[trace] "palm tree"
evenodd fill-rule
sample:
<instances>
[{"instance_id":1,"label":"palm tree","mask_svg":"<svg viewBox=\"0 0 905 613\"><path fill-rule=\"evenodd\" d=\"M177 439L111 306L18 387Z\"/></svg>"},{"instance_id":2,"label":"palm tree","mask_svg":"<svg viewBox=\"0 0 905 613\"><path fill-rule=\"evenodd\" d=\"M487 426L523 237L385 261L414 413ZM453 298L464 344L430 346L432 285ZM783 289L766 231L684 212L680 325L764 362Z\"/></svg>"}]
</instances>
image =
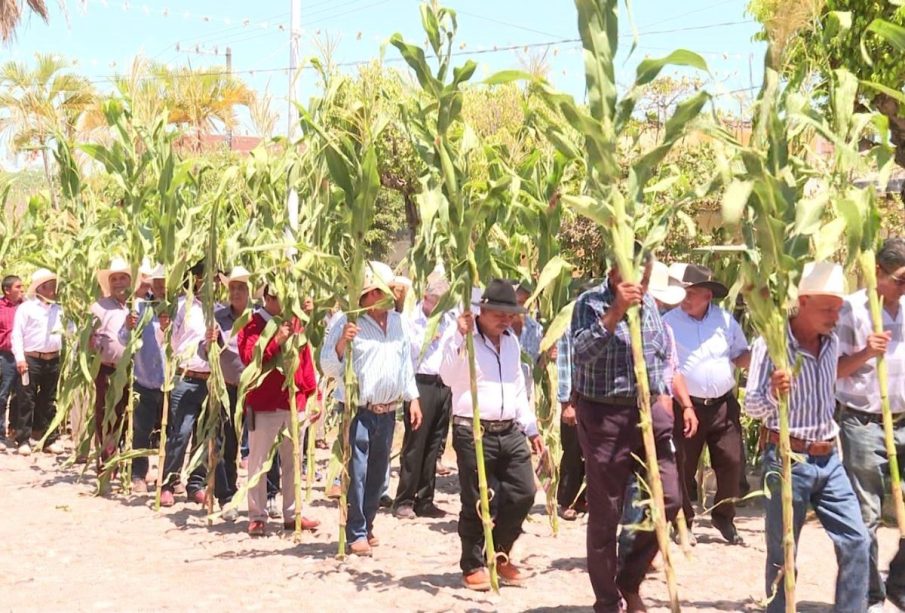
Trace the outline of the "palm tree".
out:
<instances>
[{"instance_id":1,"label":"palm tree","mask_svg":"<svg viewBox=\"0 0 905 613\"><path fill-rule=\"evenodd\" d=\"M34 69L21 62L8 62L0 67L0 133L9 139L11 152L33 151L41 154L52 203L56 209L57 200L53 184L47 147L58 134L71 141L75 136L84 112L93 105L96 95L88 80L69 71L70 63L63 59L49 54L37 54Z\"/></svg>"},{"instance_id":2,"label":"palm tree","mask_svg":"<svg viewBox=\"0 0 905 613\"><path fill-rule=\"evenodd\" d=\"M16 29L22 17L22 0L0 0L0 40L4 43L8 43L14 38ZM46 5L43 0L26 0L27 5L31 11L39 16L46 22L48 21L48 14Z\"/></svg>"}]
</instances>

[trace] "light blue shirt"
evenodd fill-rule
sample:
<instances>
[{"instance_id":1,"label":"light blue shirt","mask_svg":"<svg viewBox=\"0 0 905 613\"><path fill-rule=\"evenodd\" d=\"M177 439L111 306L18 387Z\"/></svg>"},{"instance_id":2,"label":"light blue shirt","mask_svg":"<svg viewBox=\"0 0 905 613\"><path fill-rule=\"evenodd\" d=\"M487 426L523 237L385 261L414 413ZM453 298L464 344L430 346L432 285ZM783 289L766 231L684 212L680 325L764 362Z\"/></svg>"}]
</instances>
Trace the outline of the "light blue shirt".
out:
<instances>
[{"instance_id":1,"label":"light blue shirt","mask_svg":"<svg viewBox=\"0 0 905 613\"><path fill-rule=\"evenodd\" d=\"M141 347L133 356L133 376L136 383L141 386L150 389L161 389L164 382L164 360L163 351L158 338L160 331L160 325L156 314L152 314L148 324L142 329L141 338ZM142 300L137 303L138 313L138 320L141 321L144 313L149 308L153 309L154 303L146 300ZM124 325L120 333L120 340L122 344L126 345L129 335L129 331Z\"/></svg>"},{"instance_id":2,"label":"light blue shirt","mask_svg":"<svg viewBox=\"0 0 905 613\"><path fill-rule=\"evenodd\" d=\"M335 398L342 403L345 399L344 378L345 361L351 348L354 370L359 384L359 405L382 404L413 400L419 397L412 360L411 335L401 315L394 311L387 312L387 327L386 334L370 315L364 314L358 318L359 333L347 347L342 360L337 356L335 347L343 332L347 319L345 313L339 313L331 320L328 333L321 351L320 362L325 375L336 379Z\"/></svg>"}]
</instances>

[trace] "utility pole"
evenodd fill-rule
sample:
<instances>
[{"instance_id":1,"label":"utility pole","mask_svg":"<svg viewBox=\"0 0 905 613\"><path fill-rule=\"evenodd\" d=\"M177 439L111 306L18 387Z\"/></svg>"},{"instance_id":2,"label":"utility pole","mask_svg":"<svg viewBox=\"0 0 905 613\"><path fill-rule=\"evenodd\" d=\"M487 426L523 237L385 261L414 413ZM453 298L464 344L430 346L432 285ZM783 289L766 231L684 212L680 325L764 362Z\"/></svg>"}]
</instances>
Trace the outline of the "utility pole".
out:
<instances>
[{"instance_id":1,"label":"utility pole","mask_svg":"<svg viewBox=\"0 0 905 613\"><path fill-rule=\"evenodd\" d=\"M296 106L297 94L299 49L301 36L301 0L290 0L291 4L290 34L289 32L290 53L289 90L288 94L289 106L287 133L288 146L292 147L294 138L299 120L299 115ZM289 185L287 200L287 218L288 224L285 229L284 236L288 243L294 243L299 221L299 209L298 194L294 186ZM298 250L294 247L290 246L286 249L287 257L293 258Z\"/></svg>"},{"instance_id":2,"label":"utility pole","mask_svg":"<svg viewBox=\"0 0 905 613\"><path fill-rule=\"evenodd\" d=\"M225 52L226 64L226 70L228 79L232 80L232 52L231 47L227 47ZM228 149L231 152L233 148L233 136L232 127L228 125L226 128L226 133Z\"/></svg>"}]
</instances>

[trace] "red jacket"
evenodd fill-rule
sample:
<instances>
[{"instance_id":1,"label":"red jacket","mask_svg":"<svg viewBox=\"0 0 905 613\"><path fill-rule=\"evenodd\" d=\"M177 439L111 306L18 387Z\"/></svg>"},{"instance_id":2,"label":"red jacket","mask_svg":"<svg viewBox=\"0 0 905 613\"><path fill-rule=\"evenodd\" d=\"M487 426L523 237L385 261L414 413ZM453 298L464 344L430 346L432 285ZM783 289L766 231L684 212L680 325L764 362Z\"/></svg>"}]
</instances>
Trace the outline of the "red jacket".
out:
<instances>
[{"instance_id":1,"label":"red jacket","mask_svg":"<svg viewBox=\"0 0 905 613\"><path fill-rule=\"evenodd\" d=\"M257 412L271 412L279 410L290 410L289 391L282 373L274 369L264 379L258 387L247 391L245 405ZM300 413L305 409L307 399L316 389L316 378L309 346L305 345L299 351L300 362L295 375L297 408ZM267 323L257 311L252 318L238 334L238 346L240 358L245 366L253 361L254 348ZM263 353L264 366L280 357L282 347L271 338Z\"/></svg>"}]
</instances>

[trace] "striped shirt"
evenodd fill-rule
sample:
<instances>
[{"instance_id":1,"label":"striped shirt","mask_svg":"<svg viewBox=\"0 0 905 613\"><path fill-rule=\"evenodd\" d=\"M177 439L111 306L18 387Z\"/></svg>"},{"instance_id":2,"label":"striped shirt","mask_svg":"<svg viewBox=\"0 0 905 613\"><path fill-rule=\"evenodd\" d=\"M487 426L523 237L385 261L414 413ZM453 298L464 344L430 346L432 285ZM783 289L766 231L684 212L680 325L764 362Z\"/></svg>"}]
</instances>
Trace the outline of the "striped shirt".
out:
<instances>
[{"instance_id":1,"label":"striped shirt","mask_svg":"<svg viewBox=\"0 0 905 613\"><path fill-rule=\"evenodd\" d=\"M572 387L572 354L571 331L567 328L564 334L559 340L557 344L557 357L556 362L558 381L557 400L562 403L566 403L571 401Z\"/></svg>"},{"instance_id":2,"label":"striped shirt","mask_svg":"<svg viewBox=\"0 0 905 613\"><path fill-rule=\"evenodd\" d=\"M544 333L541 324L533 317L529 315L525 315L520 336L519 337L519 342L522 352L526 353L532 359L532 363L537 363L540 357L540 348Z\"/></svg>"},{"instance_id":3,"label":"striped shirt","mask_svg":"<svg viewBox=\"0 0 905 613\"><path fill-rule=\"evenodd\" d=\"M615 301L615 295L607 280L601 285L583 293L576 302L571 325L573 350L572 354L573 390L579 394L594 401L604 402L613 397L637 397L637 391L629 329L627 318L623 318L611 334L604 326L601 319ZM645 293L641 310L641 329L643 350L647 369L651 395L669 394L663 375L672 349L654 299Z\"/></svg>"},{"instance_id":4,"label":"striped shirt","mask_svg":"<svg viewBox=\"0 0 905 613\"><path fill-rule=\"evenodd\" d=\"M16 311L11 341L12 351L17 362L25 362L25 352L33 352L50 353L62 350L62 322L63 316L62 309L59 304L45 302L41 297L35 297L22 303Z\"/></svg>"},{"instance_id":5,"label":"striped shirt","mask_svg":"<svg viewBox=\"0 0 905 613\"><path fill-rule=\"evenodd\" d=\"M15 314L20 303L12 303L8 298L4 297L0 299L0 351L8 352L12 352L12 346L11 337Z\"/></svg>"},{"instance_id":6,"label":"striped shirt","mask_svg":"<svg viewBox=\"0 0 905 613\"><path fill-rule=\"evenodd\" d=\"M320 354L321 367L325 375L335 378L337 383L334 393L335 398L342 403L345 399L344 378L345 360L351 348L353 359L353 367L359 384L359 405L392 403L404 400L408 401L420 397L416 384L411 349L411 336L401 314L390 310L387 314L387 329L385 333L373 318L366 313L359 317L357 323L359 331L356 337L347 347L342 360L337 356L335 348L343 333L348 317L343 313L339 313L331 320L329 330Z\"/></svg>"},{"instance_id":7,"label":"striped shirt","mask_svg":"<svg viewBox=\"0 0 905 613\"><path fill-rule=\"evenodd\" d=\"M833 439L839 430L834 418L835 404L834 394L838 360L837 355L838 342L835 333L821 338L820 347L817 357L801 348L790 327L787 332L788 354L789 362L794 372L800 358L800 371L793 377L789 397L790 436L809 441L823 441ZM745 397L745 411L752 417L762 421L765 427L775 431L779 431L778 412L778 403L772 393L771 380L774 366L768 354L765 341L761 336L753 345Z\"/></svg>"},{"instance_id":8,"label":"striped shirt","mask_svg":"<svg viewBox=\"0 0 905 613\"><path fill-rule=\"evenodd\" d=\"M894 319L886 309L881 309L883 318L883 329L892 334L885 357L888 373L888 394L892 413L905 413L905 327L902 322L905 317L905 297L901 297L897 315ZM839 357L855 354L866 347L868 337L874 330L869 308L869 300L865 289L846 297L835 331L839 341ZM881 404L876 368L876 358L871 358L849 376L836 381L836 397L841 404L859 411L880 414Z\"/></svg>"}]
</instances>

